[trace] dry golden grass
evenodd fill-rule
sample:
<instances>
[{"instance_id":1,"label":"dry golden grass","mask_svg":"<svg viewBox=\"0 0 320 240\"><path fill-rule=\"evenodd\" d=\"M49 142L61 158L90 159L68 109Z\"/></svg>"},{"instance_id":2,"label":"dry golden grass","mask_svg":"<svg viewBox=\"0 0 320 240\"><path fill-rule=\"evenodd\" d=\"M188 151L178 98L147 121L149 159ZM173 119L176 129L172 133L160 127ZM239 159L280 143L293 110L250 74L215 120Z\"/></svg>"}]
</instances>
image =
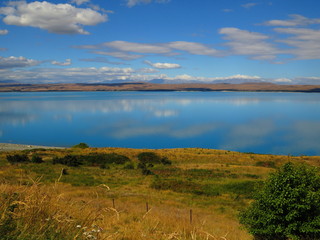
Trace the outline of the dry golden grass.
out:
<instances>
[{"instance_id":1,"label":"dry golden grass","mask_svg":"<svg viewBox=\"0 0 320 240\"><path fill-rule=\"evenodd\" d=\"M219 186L224 184L252 180L255 175L258 180L265 179L274 168L256 166L258 162L274 162L277 167L288 161L303 162L316 166L320 166L320 157L299 157L249 154L219 150L201 149L169 149L155 150L108 148L88 148L86 149L75 149L36 151L47 162L42 164L10 165L6 162L5 158L8 153L0 153L0 233L4 240L18 239L25 240L60 239L58 240L83 239L138 240L142 239L167 240L171 239L192 240L217 240L252 240L251 236L244 231L238 223L237 216L239 210L248 205L251 200L238 194L224 192L219 195L199 195L186 192L176 192L169 190L157 190L150 187L150 183L154 180L154 176L142 176L140 171L117 168L104 170L94 167L68 168L70 176L61 176L61 171L64 166L50 164L52 156L64 156L68 154L88 154L93 152L106 153L115 153L127 156L135 162L139 153L147 151L153 151L164 157L168 157L173 163L172 168L187 174L189 170L208 170L219 173L224 173L225 177L209 180L199 178L194 181L203 184L215 184ZM95 186L73 186L67 183L66 179L81 173L84 174L79 176L91 175L102 183ZM26 151L31 157L34 151ZM192 208L192 222L190 222L190 212ZM176 179L184 179L180 175ZM187 178L194 175L186 175ZM235 178L229 178L232 174ZM11 152L11 154L22 152Z\"/></svg>"},{"instance_id":2,"label":"dry golden grass","mask_svg":"<svg viewBox=\"0 0 320 240\"><path fill-rule=\"evenodd\" d=\"M8 239L109 239L113 240L128 239L132 240L147 239L226 239L230 240L243 239L252 239L244 231L240 230L237 222L220 213L208 212L197 208L193 209L192 222L190 222L190 210L164 204L156 205L150 203L148 212L145 202L127 198L117 199L115 208L113 208L111 199L105 197L105 188L87 188L77 189L60 183L46 187L36 182L30 186L0 184L1 198L1 224L9 228L14 226L15 230L8 235ZM9 222L3 220L8 217Z\"/></svg>"}]
</instances>

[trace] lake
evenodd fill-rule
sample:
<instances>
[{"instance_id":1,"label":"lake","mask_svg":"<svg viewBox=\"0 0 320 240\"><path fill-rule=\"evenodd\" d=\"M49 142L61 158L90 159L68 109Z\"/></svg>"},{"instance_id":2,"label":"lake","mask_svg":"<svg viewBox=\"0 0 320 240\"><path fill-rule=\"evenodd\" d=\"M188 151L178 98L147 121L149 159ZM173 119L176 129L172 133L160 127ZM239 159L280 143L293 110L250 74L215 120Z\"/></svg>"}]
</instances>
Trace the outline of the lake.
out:
<instances>
[{"instance_id":1,"label":"lake","mask_svg":"<svg viewBox=\"0 0 320 240\"><path fill-rule=\"evenodd\" d=\"M271 93L249 92L40 92L36 93L0 93L0 142L37 145L60 146L71 146L83 141L93 147L118 147L141 148L185 148L190 147L233 150L244 152L302 155L320 155L320 94L314 93Z\"/></svg>"}]
</instances>

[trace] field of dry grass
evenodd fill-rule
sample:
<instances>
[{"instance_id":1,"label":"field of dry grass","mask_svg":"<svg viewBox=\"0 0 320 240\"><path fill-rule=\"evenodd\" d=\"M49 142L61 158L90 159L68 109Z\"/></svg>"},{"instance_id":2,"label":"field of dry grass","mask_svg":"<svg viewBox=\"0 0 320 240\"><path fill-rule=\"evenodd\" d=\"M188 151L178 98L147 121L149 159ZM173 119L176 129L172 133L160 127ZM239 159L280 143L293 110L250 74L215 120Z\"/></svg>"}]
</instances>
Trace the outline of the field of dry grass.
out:
<instances>
[{"instance_id":1,"label":"field of dry grass","mask_svg":"<svg viewBox=\"0 0 320 240\"><path fill-rule=\"evenodd\" d=\"M238 224L238 213L250 203L254 186L258 186L277 167L289 161L306 163L311 165L320 166L320 157L299 156L301 157L264 155L205 149L172 149L152 150L161 157L166 157L172 161L172 166L156 165L150 168L153 174L144 176L139 168L137 154L151 150L112 148L92 148L80 149L73 148L69 149L40 149L0 153L0 233L3 239L62 239L98 239L125 240L152 239L159 240L166 239L197 240L206 239L249 240L253 238ZM66 155L88 155L94 153L115 153L126 156L132 161L134 168L127 168L123 165L112 165L102 168L95 166L87 166L71 167L59 164L52 164L53 156L62 157ZM41 156L43 163L29 163L9 164L5 157L10 155L23 153L30 157L34 155ZM66 169L68 174L63 174L62 169Z\"/></svg>"}]
</instances>

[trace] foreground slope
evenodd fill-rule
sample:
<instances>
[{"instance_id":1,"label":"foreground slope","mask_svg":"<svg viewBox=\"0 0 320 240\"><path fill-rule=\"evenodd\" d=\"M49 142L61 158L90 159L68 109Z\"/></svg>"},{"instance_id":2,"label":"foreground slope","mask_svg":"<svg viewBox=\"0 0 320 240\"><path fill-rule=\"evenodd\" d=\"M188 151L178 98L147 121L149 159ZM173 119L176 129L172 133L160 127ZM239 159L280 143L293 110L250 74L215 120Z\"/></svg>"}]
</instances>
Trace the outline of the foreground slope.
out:
<instances>
[{"instance_id":1,"label":"foreground slope","mask_svg":"<svg viewBox=\"0 0 320 240\"><path fill-rule=\"evenodd\" d=\"M297 157L255 154L206 149L173 149L151 150L115 148L72 148L68 149L35 149L19 151L2 152L0 160L1 217L0 234L8 239L160 239L217 239L240 240L253 239L241 227L238 222L238 213L251 202L254 190L277 167L289 161L306 163L311 165L320 166L320 157L302 156ZM172 164L151 163L143 165L139 154L152 152L161 159L165 159ZM27 156L30 162L8 163L8 156L21 155ZM124 162L106 162L100 165L101 159L106 157L123 156ZM78 160L83 163L75 167L61 160ZM31 162L37 157L45 162L39 163Z\"/></svg>"}]
</instances>

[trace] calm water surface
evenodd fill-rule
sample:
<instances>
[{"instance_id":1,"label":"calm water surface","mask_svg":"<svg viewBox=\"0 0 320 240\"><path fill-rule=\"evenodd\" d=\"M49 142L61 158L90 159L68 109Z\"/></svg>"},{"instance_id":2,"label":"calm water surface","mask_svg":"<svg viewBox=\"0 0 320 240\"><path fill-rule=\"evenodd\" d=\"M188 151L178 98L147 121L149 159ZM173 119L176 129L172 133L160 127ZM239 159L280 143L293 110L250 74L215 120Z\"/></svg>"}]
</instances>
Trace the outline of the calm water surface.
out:
<instances>
[{"instance_id":1,"label":"calm water surface","mask_svg":"<svg viewBox=\"0 0 320 240\"><path fill-rule=\"evenodd\" d=\"M43 93L0 93L0 142L42 145L63 146L71 146L83 141L94 147L166 148L194 147L233 150L247 152L303 155L320 155L320 94L304 93L266 93L204 92L81 92L55 93L47 92Z\"/></svg>"}]
</instances>

